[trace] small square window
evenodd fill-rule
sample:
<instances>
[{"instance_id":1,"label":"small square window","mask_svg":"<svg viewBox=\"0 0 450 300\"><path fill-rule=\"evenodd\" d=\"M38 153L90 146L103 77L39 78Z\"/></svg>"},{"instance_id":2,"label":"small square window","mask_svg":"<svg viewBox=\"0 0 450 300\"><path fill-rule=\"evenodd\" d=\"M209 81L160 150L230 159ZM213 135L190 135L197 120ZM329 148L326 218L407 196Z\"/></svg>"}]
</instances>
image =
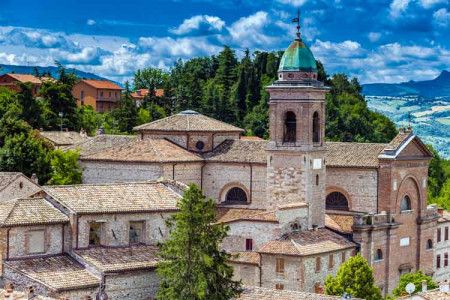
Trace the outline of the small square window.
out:
<instances>
[{"instance_id":1,"label":"small square window","mask_svg":"<svg viewBox=\"0 0 450 300\"><path fill-rule=\"evenodd\" d=\"M143 230L144 226L143 222L130 222L129 229L129 243L132 244L142 243L143 241Z\"/></svg>"},{"instance_id":2,"label":"small square window","mask_svg":"<svg viewBox=\"0 0 450 300\"><path fill-rule=\"evenodd\" d=\"M34 230L28 232L28 253L33 254L40 253L44 253L45 251L45 231L43 230Z\"/></svg>"},{"instance_id":3,"label":"small square window","mask_svg":"<svg viewBox=\"0 0 450 300\"><path fill-rule=\"evenodd\" d=\"M284 285L279 283L278 283L275 285L275 289L280 290L284 290Z\"/></svg>"},{"instance_id":4,"label":"small square window","mask_svg":"<svg viewBox=\"0 0 450 300\"><path fill-rule=\"evenodd\" d=\"M252 251L253 249L253 240L251 239L246 239L246 251Z\"/></svg>"}]
</instances>

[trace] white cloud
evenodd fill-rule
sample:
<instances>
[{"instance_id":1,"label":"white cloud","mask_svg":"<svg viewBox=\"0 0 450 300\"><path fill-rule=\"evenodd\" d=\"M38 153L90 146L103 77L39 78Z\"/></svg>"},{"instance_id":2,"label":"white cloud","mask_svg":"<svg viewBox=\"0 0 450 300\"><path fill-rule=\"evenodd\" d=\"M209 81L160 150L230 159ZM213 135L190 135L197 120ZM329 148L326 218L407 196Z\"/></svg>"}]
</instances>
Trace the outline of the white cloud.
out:
<instances>
[{"instance_id":1,"label":"white cloud","mask_svg":"<svg viewBox=\"0 0 450 300\"><path fill-rule=\"evenodd\" d=\"M349 40L339 43L335 43L328 41L315 40L317 41L310 47L314 54L321 56L332 57L357 57L363 55L365 51L358 42Z\"/></svg>"},{"instance_id":2,"label":"white cloud","mask_svg":"<svg viewBox=\"0 0 450 300\"><path fill-rule=\"evenodd\" d=\"M400 16L408 7L410 3L410 0L393 0L393 1L390 5L390 13L392 17L396 18Z\"/></svg>"},{"instance_id":3,"label":"white cloud","mask_svg":"<svg viewBox=\"0 0 450 300\"><path fill-rule=\"evenodd\" d=\"M261 46L270 47L276 44L280 40L277 37L265 34L264 30L272 23L269 17L267 12L260 11L256 13L247 17L242 17L237 21L233 23L230 27L227 27L229 33L229 37L222 37L222 42L230 42L243 48L252 47L256 47Z\"/></svg>"},{"instance_id":4,"label":"white cloud","mask_svg":"<svg viewBox=\"0 0 450 300\"><path fill-rule=\"evenodd\" d=\"M57 60L64 64L67 63L90 64L100 64L100 57L108 53L108 52L97 47L86 47L77 52L73 52L65 51L57 49L51 49L50 54L54 56Z\"/></svg>"},{"instance_id":5,"label":"white cloud","mask_svg":"<svg viewBox=\"0 0 450 300\"><path fill-rule=\"evenodd\" d=\"M19 27L0 27L0 41L2 44L13 45L19 45L28 47L45 48L72 48L76 47L76 44L69 40L64 33L56 33L44 30Z\"/></svg>"},{"instance_id":6,"label":"white cloud","mask_svg":"<svg viewBox=\"0 0 450 300\"><path fill-rule=\"evenodd\" d=\"M87 20L86 24L90 26L96 25L96 21L92 19L88 19L90 20Z\"/></svg>"},{"instance_id":7,"label":"white cloud","mask_svg":"<svg viewBox=\"0 0 450 300\"><path fill-rule=\"evenodd\" d=\"M205 37L187 37L174 39L170 37L161 38L155 37L141 37L139 40L138 45L146 51L161 58L164 57L168 59L175 60L179 58L189 58L194 56L206 55L210 55L215 53L222 48L211 43Z\"/></svg>"},{"instance_id":8,"label":"white cloud","mask_svg":"<svg viewBox=\"0 0 450 300\"><path fill-rule=\"evenodd\" d=\"M442 4L447 3L447 4L449 3L448 0L419 0L420 5L425 8L427 9L432 7L438 4Z\"/></svg>"},{"instance_id":9,"label":"white cloud","mask_svg":"<svg viewBox=\"0 0 450 300\"><path fill-rule=\"evenodd\" d=\"M220 32L225 25L225 22L218 17L214 16L202 15L197 15L183 21L183 22L179 27L175 29L171 29L170 32L178 35L182 35L190 33L198 30L200 34L209 34L213 33Z\"/></svg>"},{"instance_id":10,"label":"white cloud","mask_svg":"<svg viewBox=\"0 0 450 300\"><path fill-rule=\"evenodd\" d=\"M382 34L379 32L370 32L368 35L368 37L371 42L375 42L377 41L381 38Z\"/></svg>"},{"instance_id":11,"label":"white cloud","mask_svg":"<svg viewBox=\"0 0 450 300\"><path fill-rule=\"evenodd\" d=\"M450 26L450 10L449 12L446 8L442 8L442 9L437 10L433 15L435 21L439 26L446 27Z\"/></svg>"},{"instance_id":12,"label":"white cloud","mask_svg":"<svg viewBox=\"0 0 450 300\"><path fill-rule=\"evenodd\" d=\"M287 4L295 7L299 7L305 4L308 0L275 0L278 2L282 4Z\"/></svg>"}]
</instances>

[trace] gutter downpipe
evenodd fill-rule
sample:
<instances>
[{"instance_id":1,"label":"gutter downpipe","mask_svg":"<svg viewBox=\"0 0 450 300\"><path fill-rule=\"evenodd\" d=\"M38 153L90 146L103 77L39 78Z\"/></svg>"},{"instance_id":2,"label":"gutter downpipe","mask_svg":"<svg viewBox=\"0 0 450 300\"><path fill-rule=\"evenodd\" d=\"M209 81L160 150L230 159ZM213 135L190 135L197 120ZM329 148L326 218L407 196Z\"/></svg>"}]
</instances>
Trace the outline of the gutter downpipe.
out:
<instances>
[{"instance_id":1,"label":"gutter downpipe","mask_svg":"<svg viewBox=\"0 0 450 300\"><path fill-rule=\"evenodd\" d=\"M79 245L79 217L80 216L76 215L76 232L77 230L76 237L76 245L75 249L78 249Z\"/></svg>"},{"instance_id":2,"label":"gutter downpipe","mask_svg":"<svg viewBox=\"0 0 450 300\"><path fill-rule=\"evenodd\" d=\"M176 181L175 180L175 167L177 164L178 163L174 163L172 167L172 180Z\"/></svg>"},{"instance_id":3,"label":"gutter downpipe","mask_svg":"<svg viewBox=\"0 0 450 300\"><path fill-rule=\"evenodd\" d=\"M250 192L249 190L250 196L250 204L252 201L252 186L253 172L252 167L253 167L251 163L249 164L250 168Z\"/></svg>"},{"instance_id":4,"label":"gutter downpipe","mask_svg":"<svg viewBox=\"0 0 450 300\"><path fill-rule=\"evenodd\" d=\"M6 256L6 260L9 260L9 254L10 250L9 252L10 248L9 246L10 244L10 232L11 228L10 226L7 230L7 243Z\"/></svg>"},{"instance_id":5,"label":"gutter downpipe","mask_svg":"<svg viewBox=\"0 0 450 300\"><path fill-rule=\"evenodd\" d=\"M65 250L65 224L62 224L62 241L61 254L64 254Z\"/></svg>"},{"instance_id":6,"label":"gutter downpipe","mask_svg":"<svg viewBox=\"0 0 450 300\"><path fill-rule=\"evenodd\" d=\"M200 188L203 192L203 180L204 168L206 164L206 162L203 162L203 165L201 167L201 173L200 184Z\"/></svg>"}]
</instances>

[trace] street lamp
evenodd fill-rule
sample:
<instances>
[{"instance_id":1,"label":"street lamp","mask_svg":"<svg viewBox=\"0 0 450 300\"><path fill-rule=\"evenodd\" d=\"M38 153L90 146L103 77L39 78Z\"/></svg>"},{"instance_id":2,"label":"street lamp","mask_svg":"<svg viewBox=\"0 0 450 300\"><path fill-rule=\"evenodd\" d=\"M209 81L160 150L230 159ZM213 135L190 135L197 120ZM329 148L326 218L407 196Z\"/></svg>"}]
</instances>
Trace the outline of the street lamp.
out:
<instances>
[{"instance_id":1,"label":"street lamp","mask_svg":"<svg viewBox=\"0 0 450 300\"><path fill-rule=\"evenodd\" d=\"M63 123L62 122L63 112L59 112L58 115L60 119L60 130L62 133L62 129Z\"/></svg>"}]
</instances>

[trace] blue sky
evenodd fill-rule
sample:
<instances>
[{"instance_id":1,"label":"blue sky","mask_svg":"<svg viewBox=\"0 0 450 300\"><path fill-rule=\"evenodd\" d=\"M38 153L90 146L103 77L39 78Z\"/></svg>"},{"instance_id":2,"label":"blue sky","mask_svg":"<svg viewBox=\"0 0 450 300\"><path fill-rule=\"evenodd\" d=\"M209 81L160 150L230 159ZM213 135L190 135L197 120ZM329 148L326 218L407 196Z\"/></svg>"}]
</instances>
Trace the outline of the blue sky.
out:
<instances>
[{"instance_id":1,"label":"blue sky","mask_svg":"<svg viewBox=\"0 0 450 300\"><path fill-rule=\"evenodd\" d=\"M253 50L284 50L295 35L295 26L290 22L299 7L302 11L302 35L317 58L321 60L329 73L342 72L358 77L361 82L395 82L430 79L436 76L444 69L450 69L450 0L193 0L39 0L2 0L0 11L0 63L20 65L52 65L55 59L68 66L91 72L121 82L131 78L136 69L151 66L167 69L179 58L186 59L199 56L217 54L225 43L235 49L238 56L242 56L246 48Z\"/></svg>"}]
</instances>

